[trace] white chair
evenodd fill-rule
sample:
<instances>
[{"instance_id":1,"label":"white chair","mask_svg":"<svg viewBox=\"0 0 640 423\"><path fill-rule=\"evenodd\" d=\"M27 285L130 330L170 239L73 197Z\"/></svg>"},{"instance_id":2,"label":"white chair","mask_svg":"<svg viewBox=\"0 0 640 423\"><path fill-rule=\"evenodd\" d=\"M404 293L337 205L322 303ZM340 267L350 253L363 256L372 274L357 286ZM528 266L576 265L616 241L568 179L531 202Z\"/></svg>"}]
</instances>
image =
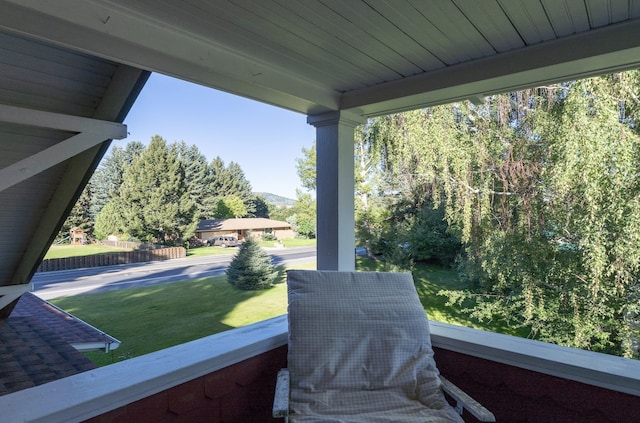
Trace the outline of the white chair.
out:
<instances>
[{"instance_id":1,"label":"white chair","mask_svg":"<svg viewBox=\"0 0 640 423\"><path fill-rule=\"evenodd\" d=\"M403 273L306 271L287 271L289 314L288 368L279 372L273 411L274 417L282 417L293 423L356 423L463 422L461 415L464 408L481 421L495 421L494 415L441 376L434 362L427 317L416 291L411 274ZM448 393L457 403L455 409L446 401L443 391Z\"/></svg>"}]
</instances>

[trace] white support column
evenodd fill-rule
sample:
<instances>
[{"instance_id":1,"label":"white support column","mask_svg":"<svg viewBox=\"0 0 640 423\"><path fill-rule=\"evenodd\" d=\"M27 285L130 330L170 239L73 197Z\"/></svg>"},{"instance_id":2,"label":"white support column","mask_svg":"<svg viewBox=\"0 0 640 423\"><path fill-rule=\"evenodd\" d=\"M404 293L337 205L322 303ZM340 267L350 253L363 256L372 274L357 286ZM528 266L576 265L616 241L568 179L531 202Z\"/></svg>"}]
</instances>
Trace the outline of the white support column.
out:
<instances>
[{"instance_id":1,"label":"white support column","mask_svg":"<svg viewBox=\"0 0 640 423\"><path fill-rule=\"evenodd\" d=\"M355 231L354 208L354 127L367 121L362 116L344 112L332 112L308 117L307 122L316 127L317 193L317 269L322 270L332 270L351 271L355 270Z\"/></svg>"}]
</instances>

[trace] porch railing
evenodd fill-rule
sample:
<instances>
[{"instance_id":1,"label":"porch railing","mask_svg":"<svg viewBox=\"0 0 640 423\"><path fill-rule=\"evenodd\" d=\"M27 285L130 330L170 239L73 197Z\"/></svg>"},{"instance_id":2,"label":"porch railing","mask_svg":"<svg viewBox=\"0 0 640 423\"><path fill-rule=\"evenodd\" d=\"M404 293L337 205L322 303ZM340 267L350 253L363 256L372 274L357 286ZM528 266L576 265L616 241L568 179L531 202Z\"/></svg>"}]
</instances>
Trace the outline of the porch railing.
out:
<instances>
[{"instance_id":1,"label":"porch railing","mask_svg":"<svg viewBox=\"0 0 640 423\"><path fill-rule=\"evenodd\" d=\"M241 411L248 398L258 393L265 394L263 412L267 415L271 405L268 398L273 382L271 375L277 367L286 365L287 317L283 315L275 318L194 341L1 397L2 420L11 421L54 422L71 421L115 421L125 413L137 413L147 410L186 416L182 422L194 417L188 398L206 397L205 405L199 405L212 421L243 421L233 417L234 407ZM442 372L493 411L500 421L510 421L511 416L526 412L539 421L569 421L579 415L582 421L640 421L640 361L627 359L431 321L432 339L438 364ZM244 391L245 400L219 401L221 394L234 399L234 389L243 385L243 376L237 372L250 372L265 385ZM270 355L266 360L255 360L264 354ZM556 419L548 420L550 412ZM271 366L267 372L261 366ZM570 416L563 420L559 414ZM224 371L235 367L235 372Z\"/></svg>"}]
</instances>

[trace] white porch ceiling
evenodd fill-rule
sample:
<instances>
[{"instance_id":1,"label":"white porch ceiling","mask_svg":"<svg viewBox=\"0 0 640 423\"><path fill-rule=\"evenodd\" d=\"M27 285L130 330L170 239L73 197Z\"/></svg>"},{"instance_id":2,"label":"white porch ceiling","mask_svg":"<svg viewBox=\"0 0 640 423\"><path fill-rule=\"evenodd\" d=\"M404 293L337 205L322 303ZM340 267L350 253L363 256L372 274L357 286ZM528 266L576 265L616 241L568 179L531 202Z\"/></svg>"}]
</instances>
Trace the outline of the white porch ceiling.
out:
<instances>
[{"instance_id":1,"label":"white porch ceiling","mask_svg":"<svg viewBox=\"0 0 640 423\"><path fill-rule=\"evenodd\" d=\"M317 0L35 0L1 0L0 27L39 38L134 67L155 71L304 113L315 114L338 109L351 110L368 116L574 78L640 66L640 0Z\"/></svg>"}]
</instances>

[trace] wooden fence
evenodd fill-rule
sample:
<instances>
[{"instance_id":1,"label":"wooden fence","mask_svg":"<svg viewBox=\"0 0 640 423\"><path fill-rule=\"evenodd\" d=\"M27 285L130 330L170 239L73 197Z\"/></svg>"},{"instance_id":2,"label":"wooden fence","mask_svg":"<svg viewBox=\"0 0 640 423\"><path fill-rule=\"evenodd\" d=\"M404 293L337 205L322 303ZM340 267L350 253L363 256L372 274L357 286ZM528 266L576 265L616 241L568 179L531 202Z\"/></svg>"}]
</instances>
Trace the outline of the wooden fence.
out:
<instances>
[{"instance_id":1,"label":"wooden fence","mask_svg":"<svg viewBox=\"0 0 640 423\"><path fill-rule=\"evenodd\" d=\"M121 241L101 240L96 242L100 244L120 248L140 250L147 250L151 249L162 248L162 246L156 245L149 243L136 242L128 241Z\"/></svg>"},{"instance_id":2,"label":"wooden fence","mask_svg":"<svg viewBox=\"0 0 640 423\"><path fill-rule=\"evenodd\" d=\"M183 247L169 247L156 249L102 254L54 259L44 259L36 271L41 272L63 270L124 264L154 261L160 261L177 258L182 258L186 257L186 249Z\"/></svg>"}]
</instances>

